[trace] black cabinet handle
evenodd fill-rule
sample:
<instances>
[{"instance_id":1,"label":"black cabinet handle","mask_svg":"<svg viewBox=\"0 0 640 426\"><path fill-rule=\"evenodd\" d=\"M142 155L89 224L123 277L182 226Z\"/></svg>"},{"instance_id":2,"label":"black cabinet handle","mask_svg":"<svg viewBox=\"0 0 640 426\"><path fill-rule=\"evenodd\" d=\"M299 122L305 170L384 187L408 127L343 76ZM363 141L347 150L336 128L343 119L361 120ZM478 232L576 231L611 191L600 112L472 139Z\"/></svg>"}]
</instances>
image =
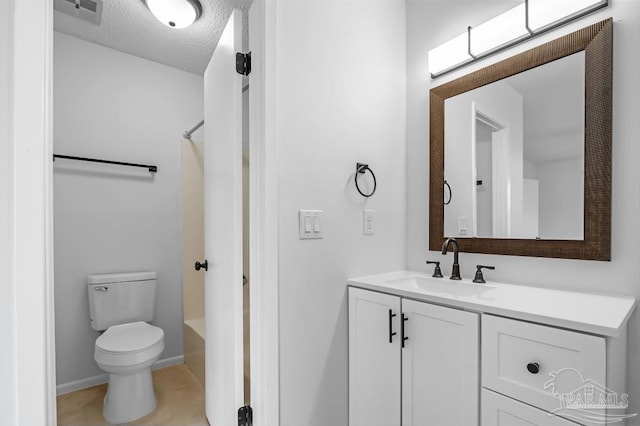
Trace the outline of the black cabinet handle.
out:
<instances>
[{"instance_id":1,"label":"black cabinet handle","mask_svg":"<svg viewBox=\"0 0 640 426\"><path fill-rule=\"evenodd\" d=\"M389 317L388 315L389 331L389 343L393 343L392 341L393 335L394 337L397 333L392 331L392 318L397 316L395 315L397 314L393 314L392 310L390 308L388 311Z\"/></svg>"},{"instance_id":2,"label":"black cabinet handle","mask_svg":"<svg viewBox=\"0 0 640 426\"><path fill-rule=\"evenodd\" d=\"M534 363L528 363L527 366L527 370L532 374L538 374L540 370L540 367L538 363L536 362L532 362Z\"/></svg>"},{"instance_id":3,"label":"black cabinet handle","mask_svg":"<svg viewBox=\"0 0 640 426\"><path fill-rule=\"evenodd\" d=\"M409 339L405 334L405 322L408 321L408 317L406 317L404 313L401 316L401 347L404 348L405 346L405 341Z\"/></svg>"},{"instance_id":4,"label":"black cabinet handle","mask_svg":"<svg viewBox=\"0 0 640 426\"><path fill-rule=\"evenodd\" d=\"M195 269L196 271L200 271L201 268L204 268L205 271L208 271L208 262L205 258L204 262L196 261L195 264Z\"/></svg>"}]
</instances>

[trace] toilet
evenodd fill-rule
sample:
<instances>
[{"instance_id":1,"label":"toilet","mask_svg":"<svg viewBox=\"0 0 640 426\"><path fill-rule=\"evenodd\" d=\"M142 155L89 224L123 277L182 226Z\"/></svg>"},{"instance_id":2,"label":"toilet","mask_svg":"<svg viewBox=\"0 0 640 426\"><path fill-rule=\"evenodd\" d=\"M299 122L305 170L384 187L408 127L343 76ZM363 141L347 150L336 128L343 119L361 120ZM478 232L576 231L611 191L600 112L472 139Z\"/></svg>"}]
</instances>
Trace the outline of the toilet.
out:
<instances>
[{"instance_id":1,"label":"toilet","mask_svg":"<svg viewBox=\"0 0 640 426\"><path fill-rule=\"evenodd\" d=\"M94 330L104 331L96 340L95 345L94 358L99 367L109 375L108 387L104 402L103 415L108 423L128 423L149 414L157 406L151 375L151 367L159 358L164 349L164 331L160 328L148 323L154 319L157 272L141 272L89 275L87 279L91 326Z\"/></svg>"}]
</instances>

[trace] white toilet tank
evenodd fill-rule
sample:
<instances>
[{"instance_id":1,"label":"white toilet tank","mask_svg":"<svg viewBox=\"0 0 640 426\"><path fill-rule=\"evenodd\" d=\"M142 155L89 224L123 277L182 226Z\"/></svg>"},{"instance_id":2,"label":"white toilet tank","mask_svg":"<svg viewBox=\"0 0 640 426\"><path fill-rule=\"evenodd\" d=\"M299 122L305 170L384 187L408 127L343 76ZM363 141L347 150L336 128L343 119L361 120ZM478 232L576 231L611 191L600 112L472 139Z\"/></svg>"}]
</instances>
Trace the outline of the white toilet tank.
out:
<instances>
[{"instance_id":1,"label":"white toilet tank","mask_svg":"<svg viewBox=\"0 0 640 426\"><path fill-rule=\"evenodd\" d=\"M150 322L154 317L157 272L152 271L141 272L88 275L87 280L91 326L94 330L103 331L114 325L139 321Z\"/></svg>"}]
</instances>

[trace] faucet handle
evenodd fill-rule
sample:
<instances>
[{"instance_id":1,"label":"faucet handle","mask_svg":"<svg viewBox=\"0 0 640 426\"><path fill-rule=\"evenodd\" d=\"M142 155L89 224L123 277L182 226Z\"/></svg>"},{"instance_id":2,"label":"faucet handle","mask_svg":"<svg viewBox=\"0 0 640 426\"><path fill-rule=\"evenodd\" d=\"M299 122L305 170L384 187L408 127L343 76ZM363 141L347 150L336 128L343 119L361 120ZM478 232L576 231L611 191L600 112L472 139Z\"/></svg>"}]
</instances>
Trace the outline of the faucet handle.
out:
<instances>
[{"instance_id":1,"label":"faucet handle","mask_svg":"<svg viewBox=\"0 0 640 426\"><path fill-rule=\"evenodd\" d=\"M438 261L428 261L427 259L426 264L434 264L436 265L434 269L434 271L432 277L441 278L443 277L440 266L440 262Z\"/></svg>"},{"instance_id":2,"label":"faucet handle","mask_svg":"<svg viewBox=\"0 0 640 426\"><path fill-rule=\"evenodd\" d=\"M483 283L487 282L485 281L483 276L482 269L495 270L495 266L477 265L477 269L473 281L475 283Z\"/></svg>"}]
</instances>

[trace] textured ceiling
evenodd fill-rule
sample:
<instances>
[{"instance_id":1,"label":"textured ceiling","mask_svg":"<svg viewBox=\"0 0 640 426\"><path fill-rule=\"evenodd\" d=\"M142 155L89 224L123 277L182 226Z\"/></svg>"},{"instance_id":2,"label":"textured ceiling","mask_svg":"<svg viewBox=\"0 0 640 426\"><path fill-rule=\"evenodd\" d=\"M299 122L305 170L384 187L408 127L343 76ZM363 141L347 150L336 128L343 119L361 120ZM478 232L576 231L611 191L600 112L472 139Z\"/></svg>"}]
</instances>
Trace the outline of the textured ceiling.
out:
<instances>
[{"instance_id":1,"label":"textured ceiling","mask_svg":"<svg viewBox=\"0 0 640 426\"><path fill-rule=\"evenodd\" d=\"M172 29L157 21L141 0L103 0L102 23L98 26L55 10L54 19L54 30L124 52L197 74L203 74L233 8L237 8L243 11L244 34L243 39L244 51L247 46L247 10L253 0L201 0L203 12L201 17L189 27L184 29Z\"/></svg>"}]
</instances>

